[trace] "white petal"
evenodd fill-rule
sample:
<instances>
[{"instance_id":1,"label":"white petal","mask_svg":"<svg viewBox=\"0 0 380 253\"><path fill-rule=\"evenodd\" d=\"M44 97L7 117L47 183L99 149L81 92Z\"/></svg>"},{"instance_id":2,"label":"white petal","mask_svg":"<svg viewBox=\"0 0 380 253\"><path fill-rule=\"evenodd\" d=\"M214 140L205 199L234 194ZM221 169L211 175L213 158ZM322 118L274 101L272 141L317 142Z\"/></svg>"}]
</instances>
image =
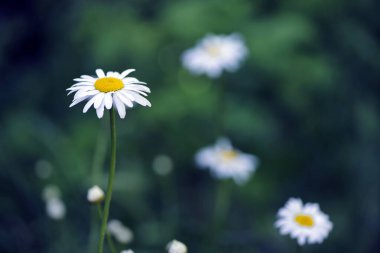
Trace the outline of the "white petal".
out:
<instances>
[{"instance_id":1,"label":"white petal","mask_svg":"<svg viewBox=\"0 0 380 253\"><path fill-rule=\"evenodd\" d=\"M118 73L117 72L109 71L107 73L107 77L118 77Z\"/></svg>"},{"instance_id":2,"label":"white petal","mask_svg":"<svg viewBox=\"0 0 380 253\"><path fill-rule=\"evenodd\" d=\"M117 97L118 97L121 102L125 104L131 108L133 107L133 104L131 100L124 96L124 94L120 92L117 92L115 93Z\"/></svg>"},{"instance_id":3,"label":"white petal","mask_svg":"<svg viewBox=\"0 0 380 253\"><path fill-rule=\"evenodd\" d=\"M69 107L71 107L79 103L88 98L88 96L85 96L74 100L70 105Z\"/></svg>"},{"instance_id":4,"label":"white petal","mask_svg":"<svg viewBox=\"0 0 380 253\"><path fill-rule=\"evenodd\" d=\"M132 72L136 70L134 69L130 69L123 71L119 76L120 79L122 79Z\"/></svg>"},{"instance_id":5,"label":"white petal","mask_svg":"<svg viewBox=\"0 0 380 253\"><path fill-rule=\"evenodd\" d=\"M84 90L80 90L74 95L74 99L77 99L84 96L91 96L99 93L99 91L97 90L90 90L82 89Z\"/></svg>"},{"instance_id":6,"label":"white petal","mask_svg":"<svg viewBox=\"0 0 380 253\"><path fill-rule=\"evenodd\" d=\"M102 118L104 113L104 101L102 98L102 103L100 105L96 110L96 111L98 118Z\"/></svg>"},{"instance_id":7,"label":"white petal","mask_svg":"<svg viewBox=\"0 0 380 253\"><path fill-rule=\"evenodd\" d=\"M103 102L104 98L105 93L104 95L104 93L100 93L96 95L96 98L94 104L94 108L97 109L98 109Z\"/></svg>"},{"instance_id":8,"label":"white petal","mask_svg":"<svg viewBox=\"0 0 380 253\"><path fill-rule=\"evenodd\" d=\"M76 78L72 80L75 80L73 81L80 82L94 82L97 80L95 78L89 79L91 78Z\"/></svg>"},{"instance_id":9,"label":"white petal","mask_svg":"<svg viewBox=\"0 0 380 253\"><path fill-rule=\"evenodd\" d=\"M147 84L144 82L142 82L135 78L131 77L126 77L125 79L124 77L122 81L126 84Z\"/></svg>"},{"instance_id":10,"label":"white petal","mask_svg":"<svg viewBox=\"0 0 380 253\"><path fill-rule=\"evenodd\" d=\"M94 87L88 86L90 87L75 87L71 89L66 89L71 91L66 95L69 95L74 92L78 92L77 91L79 92L79 90L88 91L94 90Z\"/></svg>"},{"instance_id":11,"label":"white petal","mask_svg":"<svg viewBox=\"0 0 380 253\"><path fill-rule=\"evenodd\" d=\"M150 91L149 87L143 85L129 84L124 87L127 88L127 87L130 88L137 90L139 90L150 93Z\"/></svg>"},{"instance_id":12,"label":"white petal","mask_svg":"<svg viewBox=\"0 0 380 253\"><path fill-rule=\"evenodd\" d=\"M88 110L92 105L95 101L96 100L96 96L93 97L88 101L83 109L83 113L86 113Z\"/></svg>"},{"instance_id":13,"label":"white petal","mask_svg":"<svg viewBox=\"0 0 380 253\"><path fill-rule=\"evenodd\" d=\"M135 92L130 91L129 93L135 98L135 102L136 102L144 106L148 106L151 107L151 104L147 99Z\"/></svg>"},{"instance_id":14,"label":"white petal","mask_svg":"<svg viewBox=\"0 0 380 253\"><path fill-rule=\"evenodd\" d=\"M126 114L126 110L125 105L121 102L115 92L113 95L113 100L117 110L120 117L120 118L124 118Z\"/></svg>"},{"instance_id":15,"label":"white petal","mask_svg":"<svg viewBox=\"0 0 380 253\"><path fill-rule=\"evenodd\" d=\"M105 76L104 71L101 69L97 69L96 71L96 75L97 74L99 78L104 78Z\"/></svg>"},{"instance_id":16,"label":"white petal","mask_svg":"<svg viewBox=\"0 0 380 253\"><path fill-rule=\"evenodd\" d=\"M83 79L97 79L93 77L94 76L84 75L79 76Z\"/></svg>"},{"instance_id":17,"label":"white petal","mask_svg":"<svg viewBox=\"0 0 380 253\"><path fill-rule=\"evenodd\" d=\"M132 88L124 87L124 90L132 91L140 94L144 96L147 96L147 93L143 92L143 91Z\"/></svg>"},{"instance_id":18,"label":"white petal","mask_svg":"<svg viewBox=\"0 0 380 253\"><path fill-rule=\"evenodd\" d=\"M106 93L104 98L105 102L105 106L107 109L111 109L112 107L112 98L111 93Z\"/></svg>"},{"instance_id":19,"label":"white petal","mask_svg":"<svg viewBox=\"0 0 380 253\"><path fill-rule=\"evenodd\" d=\"M90 82L81 80L82 81L78 81L78 83L76 83L70 87L85 86L94 85L94 82Z\"/></svg>"},{"instance_id":20,"label":"white petal","mask_svg":"<svg viewBox=\"0 0 380 253\"><path fill-rule=\"evenodd\" d=\"M135 101L135 99L132 93L131 95L129 90L123 90L125 89L118 91L127 98L132 101Z\"/></svg>"}]
</instances>

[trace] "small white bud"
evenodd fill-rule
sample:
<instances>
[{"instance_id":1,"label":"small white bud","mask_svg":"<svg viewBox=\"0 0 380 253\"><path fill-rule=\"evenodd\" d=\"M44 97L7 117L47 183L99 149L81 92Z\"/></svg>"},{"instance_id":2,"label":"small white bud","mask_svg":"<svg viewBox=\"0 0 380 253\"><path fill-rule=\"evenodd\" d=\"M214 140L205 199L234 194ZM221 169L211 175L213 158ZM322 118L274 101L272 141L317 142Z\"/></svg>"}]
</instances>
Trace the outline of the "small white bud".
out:
<instances>
[{"instance_id":1,"label":"small white bud","mask_svg":"<svg viewBox=\"0 0 380 253\"><path fill-rule=\"evenodd\" d=\"M186 245L179 241L175 240L172 241L167 244L167 249L168 253L187 253L187 249Z\"/></svg>"},{"instance_id":2,"label":"small white bud","mask_svg":"<svg viewBox=\"0 0 380 253\"><path fill-rule=\"evenodd\" d=\"M88 201L92 203L99 203L103 201L104 197L104 191L98 186L96 185L92 187L88 190L87 197Z\"/></svg>"},{"instance_id":3,"label":"small white bud","mask_svg":"<svg viewBox=\"0 0 380 253\"><path fill-rule=\"evenodd\" d=\"M121 253L134 253L134 251L130 249L126 250L121 251Z\"/></svg>"}]
</instances>

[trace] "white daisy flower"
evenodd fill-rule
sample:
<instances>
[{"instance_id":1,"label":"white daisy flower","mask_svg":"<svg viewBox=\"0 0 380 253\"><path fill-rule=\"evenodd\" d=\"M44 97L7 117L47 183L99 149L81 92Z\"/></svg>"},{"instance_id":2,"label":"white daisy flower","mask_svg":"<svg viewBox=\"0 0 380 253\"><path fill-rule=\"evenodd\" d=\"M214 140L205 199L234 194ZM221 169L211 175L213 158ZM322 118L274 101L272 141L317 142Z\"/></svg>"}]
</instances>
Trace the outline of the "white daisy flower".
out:
<instances>
[{"instance_id":1,"label":"white daisy flower","mask_svg":"<svg viewBox=\"0 0 380 253\"><path fill-rule=\"evenodd\" d=\"M306 203L304 206L300 199L290 198L283 208L278 211L278 219L275 223L275 227L279 228L281 234L284 235L289 234L292 238L296 238L299 245L309 244L320 243L327 237L333 226L333 225L330 221L328 216L321 211L318 204L314 203Z\"/></svg>"},{"instance_id":2,"label":"white daisy flower","mask_svg":"<svg viewBox=\"0 0 380 253\"><path fill-rule=\"evenodd\" d=\"M121 221L117 220L110 220L108 223L108 230L111 235L114 236L117 241L121 243L126 244L130 243L133 239L133 232L127 227L123 225Z\"/></svg>"},{"instance_id":3,"label":"white daisy flower","mask_svg":"<svg viewBox=\"0 0 380 253\"><path fill-rule=\"evenodd\" d=\"M196 162L200 168L209 168L214 176L221 179L230 178L234 179L236 183L241 184L245 183L249 179L251 175L256 169L258 165L258 159L254 155L242 153L240 150L234 149L229 140L225 138L222 138L217 141L215 145L206 147L198 151L195 158Z\"/></svg>"},{"instance_id":4,"label":"white daisy flower","mask_svg":"<svg viewBox=\"0 0 380 253\"><path fill-rule=\"evenodd\" d=\"M77 83L67 89L70 92L67 94L75 93L73 101L70 106L71 107L85 100L89 100L83 108L83 113L86 113L91 106L95 107L98 118L102 118L104 113L104 108L109 109L115 106L121 119L124 118L126 114L126 106L132 108L134 104L132 103L137 103L143 106L151 106L151 104L144 96L150 93L150 89L144 85L144 83L133 77L127 77L127 75L136 70L133 69L128 69L121 73L109 71L105 74L101 68L96 70L97 77L87 76L89 75L83 75L79 78L74 79Z\"/></svg>"},{"instance_id":5,"label":"white daisy flower","mask_svg":"<svg viewBox=\"0 0 380 253\"><path fill-rule=\"evenodd\" d=\"M91 203L98 203L102 201L103 201L105 195L104 192L99 186L96 185L92 187L88 190L87 196L87 200Z\"/></svg>"},{"instance_id":6,"label":"white daisy flower","mask_svg":"<svg viewBox=\"0 0 380 253\"><path fill-rule=\"evenodd\" d=\"M176 240L172 240L172 241L168 243L167 248L168 253L187 253L187 248L185 244L181 242Z\"/></svg>"},{"instance_id":7,"label":"white daisy flower","mask_svg":"<svg viewBox=\"0 0 380 253\"><path fill-rule=\"evenodd\" d=\"M48 216L53 219L58 220L62 219L65 217L66 211L66 207L63 201L59 198L51 198L46 201L46 211Z\"/></svg>"},{"instance_id":8,"label":"white daisy flower","mask_svg":"<svg viewBox=\"0 0 380 253\"><path fill-rule=\"evenodd\" d=\"M231 72L236 71L240 65L242 61L247 55L248 51L243 40L240 35L236 34L226 35L215 35L209 34L197 43L196 47L186 50L182 55L182 63L186 69L187 69L192 73L198 75L205 74L210 78L216 78L220 76L224 70Z\"/></svg>"}]
</instances>

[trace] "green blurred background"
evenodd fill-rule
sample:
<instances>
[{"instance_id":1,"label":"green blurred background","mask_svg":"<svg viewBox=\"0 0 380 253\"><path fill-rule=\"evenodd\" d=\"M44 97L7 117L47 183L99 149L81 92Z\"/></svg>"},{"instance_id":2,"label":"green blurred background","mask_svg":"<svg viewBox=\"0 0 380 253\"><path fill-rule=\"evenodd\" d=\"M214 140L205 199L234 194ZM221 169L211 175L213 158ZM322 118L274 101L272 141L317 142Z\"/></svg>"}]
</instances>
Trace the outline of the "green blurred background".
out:
<instances>
[{"instance_id":1,"label":"green blurred background","mask_svg":"<svg viewBox=\"0 0 380 253\"><path fill-rule=\"evenodd\" d=\"M134 242L125 246L118 244L118 249L131 247L137 252L164 252L166 243L175 238L187 244L190 252L274 252L294 252L296 241L280 235L273 226L277 210L291 197L299 197L308 202L318 202L335 226L324 244L304 247L304 252L380 252L380 167L379 105L380 57L380 2L375 0L286 1L272 0L210 0L176 1L165 0L101 1L78 1L17 0L0 3L0 61L1 81L0 104L0 253L90 252L93 238L94 209L86 201L87 189L95 183L105 188L108 151L108 117L98 121L94 109L82 115L82 105L68 109L72 97L67 97L65 89L74 83L72 79L84 74L93 75L96 68L119 71L129 68L137 68L133 76L147 82L153 93L149 97L153 108L138 107L127 112L126 120L117 120L118 137L117 177L110 218L119 219L134 232ZM246 185L240 186L230 183L232 194L231 205L222 227L215 235L209 235L216 190L219 184L208 172L197 169L194 163L194 154L201 147L212 144L219 136L213 122L217 113L217 91L220 81L225 83L225 133L240 150L259 156L261 163L256 173ZM249 56L238 71L212 82L206 77L193 76L181 66L180 57L182 52L209 32L220 34L240 33L248 44ZM41 192L49 184L58 185L68 212L62 221L47 218ZM173 169L168 175L158 175L152 167L163 166L156 157L162 153L172 159ZM51 171L51 175L40 177L35 173L42 170Z\"/></svg>"}]
</instances>

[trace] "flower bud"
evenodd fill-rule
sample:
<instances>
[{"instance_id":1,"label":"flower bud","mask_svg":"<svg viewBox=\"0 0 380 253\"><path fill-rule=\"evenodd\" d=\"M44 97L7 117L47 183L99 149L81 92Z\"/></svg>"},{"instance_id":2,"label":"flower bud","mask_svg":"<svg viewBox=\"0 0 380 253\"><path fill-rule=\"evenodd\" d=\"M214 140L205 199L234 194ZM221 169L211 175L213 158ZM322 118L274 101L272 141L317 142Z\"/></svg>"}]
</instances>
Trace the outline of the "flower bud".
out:
<instances>
[{"instance_id":1,"label":"flower bud","mask_svg":"<svg viewBox=\"0 0 380 253\"><path fill-rule=\"evenodd\" d=\"M104 197L104 192L99 186L95 185L89 189L87 194L87 198L90 203L99 203L103 201Z\"/></svg>"},{"instance_id":2,"label":"flower bud","mask_svg":"<svg viewBox=\"0 0 380 253\"><path fill-rule=\"evenodd\" d=\"M186 245L179 241L175 240L174 240L169 243L168 242L167 249L168 253L187 253L187 249Z\"/></svg>"}]
</instances>

